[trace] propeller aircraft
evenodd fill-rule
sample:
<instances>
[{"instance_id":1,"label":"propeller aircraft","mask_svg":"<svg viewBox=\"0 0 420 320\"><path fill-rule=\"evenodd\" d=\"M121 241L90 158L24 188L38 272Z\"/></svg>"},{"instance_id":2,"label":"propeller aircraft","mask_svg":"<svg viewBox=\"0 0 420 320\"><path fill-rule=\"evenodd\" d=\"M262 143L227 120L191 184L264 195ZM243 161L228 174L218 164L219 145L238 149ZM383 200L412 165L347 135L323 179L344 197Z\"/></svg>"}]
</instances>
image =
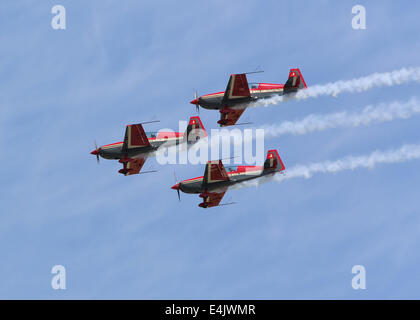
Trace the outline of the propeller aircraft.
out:
<instances>
[{"instance_id":1,"label":"propeller aircraft","mask_svg":"<svg viewBox=\"0 0 420 320\"><path fill-rule=\"evenodd\" d=\"M118 171L125 176L142 173L153 172L151 171L140 172L147 158L151 156L161 147L168 147L182 143L192 144L207 136L207 133L198 115L190 118L185 133L177 132L145 132L142 125L143 124L159 121L154 121L129 125L126 126L124 141L105 145L98 148L95 141L95 149L90 153L96 156L98 163L100 158L118 160L124 167Z\"/></svg>"},{"instance_id":2,"label":"propeller aircraft","mask_svg":"<svg viewBox=\"0 0 420 320\"><path fill-rule=\"evenodd\" d=\"M203 176L185 180L178 182L175 175L176 184L170 188L177 190L179 201L180 199L180 191L192 194L199 194L199 197L203 198L203 202L198 207L207 208L229 204L232 203L220 204L221 201L229 187L238 183L278 173L284 171L285 167L276 149L267 151L266 159L263 166L228 166L226 170L221 160L215 160L207 162Z\"/></svg>"},{"instance_id":3,"label":"propeller aircraft","mask_svg":"<svg viewBox=\"0 0 420 320\"><path fill-rule=\"evenodd\" d=\"M285 84L261 83L248 85L246 74L263 72L260 71L231 75L225 91L198 96L196 91L194 98L190 103L196 106L197 112L200 106L206 109L215 110L219 110L220 114L220 119L217 123L221 126L226 126L235 125L241 115L250 104L261 99L266 99L278 95L291 95L299 90L307 88L306 84L299 68L291 69L290 70L288 79Z\"/></svg>"}]
</instances>

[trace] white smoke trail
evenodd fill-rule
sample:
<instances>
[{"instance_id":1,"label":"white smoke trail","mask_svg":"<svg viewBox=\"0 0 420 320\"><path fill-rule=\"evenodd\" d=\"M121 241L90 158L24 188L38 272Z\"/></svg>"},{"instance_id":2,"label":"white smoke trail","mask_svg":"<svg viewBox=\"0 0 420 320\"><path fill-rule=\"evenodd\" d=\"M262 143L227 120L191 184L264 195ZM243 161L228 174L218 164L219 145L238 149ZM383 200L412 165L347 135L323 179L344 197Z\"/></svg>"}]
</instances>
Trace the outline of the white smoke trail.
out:
<instances>
[{"instance_id":1,"label":"white smoke trail","mask_svg":"<svg viewBox=\"0 0 420 320\"><path fill-rule=\"evenodd\" d=\"M370 124L391 121L395 119L407 119L416 114L420 114L420 102L417 98L412 98L406 102L400 102L382 103L376 106L367 105L361 112L355 113L349 113L345 111L341 112L321 115L313 114L306 117L301 120L293 121L286 121L276 125L271 125L263 127L266 137L276 137L285 134L301 135L316 131L322 131L333 128L342 127L352 127L365 126Z\"/></svg>"},{"instance_id":2,"label":"white smoke trail","mask_svg":"<svg viewBox=\"0 0 420 320\"><path fill-rule=\"evenodd\" d=\"M300 120L294 121L286 121L279 124L264 126L262 127L263 133L256 141L256 148L259 147L260 152L255 151L258 157L257 163L262 163L265 157L264 148L264 139L287 134L301 135L316 131L321 131L333 128L342 127L357 127L362 125L366 126L370 124L391 121L395 119L406 119L412 116L420 113L420 100L416 98L412 98L405 102L401 102L397 101L388 103L382 103L376 106L367 106L361 111L357 113L349 113L345 111L341 112L321 115L312 114ZM252 144L257 135L251 134L244 134L247 129L242 131L237 128L231 129L223 128L222 130L212 129L209 137L201 140L197 143L189 148L190 152L189 155L197 153L197 150L210 148L208 153L199 152L200 156L203 156L199 163L204 163L210 159L224 158L227 165L232 162L228 158L232 150L235 155L240 155L233 159L233 163L238 164L243 164L242 151L248 152L245 158L248 164L253 164L256 160L253 156L248 154L253 150ZM219 154L219 139L222 150L227 144L228 148L226 153Z\"/></svg>"},{"instance_id":3,"label":"white smoke trail","mask_svg":"<svg viewBox=\"0 0 420 320\"><path fill-rule=\"evenodd\" d=\"M321 173L335 173L346 170L354 170L360 168L365 168L372 169L379 164L384 164L399 163L417 159L420 159L420 144L415 145L405 145L398 149L385 151L375 151L369 155L361 156L349 156L339 160L322 162L305 165L298 165L286 170L284 175L280 174L273 175L272 180L280 182L295 178L303 178L310 179L314 174ZM260 182L258 178L255 180L242 183L240 187L259 186Z\"/></svg>"},{"instance_id":4,"label":"white smoke trail","mask_svg":"<svg viewBox=\"0 0 420 320\"><path fill-rule=\"evenodd\" d=\"M378 73L374 73L367 76L349 80L342 80L325 84L310 86L306 90L301 90L292 96L288 97L282 96L278 96L258 101L252 104L253 107L262 106L275 105L291 98L299 99L298 100L321 96L323 95L336 96L341 93L346 92L352 93L357 92L363 92L375 87L379 88L385 86L390 87L395 85L399 85L415 81L420 81L420 67L411 67L409 68L404 68L390 72Z\"/></svg>"}]
</instances>

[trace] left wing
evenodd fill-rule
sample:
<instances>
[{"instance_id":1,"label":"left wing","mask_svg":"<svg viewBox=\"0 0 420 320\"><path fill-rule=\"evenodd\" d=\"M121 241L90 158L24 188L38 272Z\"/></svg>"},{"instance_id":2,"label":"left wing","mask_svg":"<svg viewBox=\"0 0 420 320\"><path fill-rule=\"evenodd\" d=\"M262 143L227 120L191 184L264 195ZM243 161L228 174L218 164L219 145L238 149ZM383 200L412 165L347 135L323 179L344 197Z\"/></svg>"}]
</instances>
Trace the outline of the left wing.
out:
<instances>
[{"instance_id":1,"label":"left wing","mask_svg":"<svg viewBox=\"0 0 420 320\"><path fill-rule=\"evenodd\" d=\"M203 183L206 185L230 180L229 177L221 160L215 160L211 161L208 161L206 165L205 171L203 179Z\"/></svg>"},{"instance_id":2,"label":"left wing","mask_svg":"<svg viewBox=\"0 0 420 320\"><path fill-rule=\"evenodd\" d=\"M146 158L134 158L136 159L130 158L126 158L128 159L121 159L119 162L123 163L124 167L122 167L124 168L119 170L119 173L123 174L126 176L135 174L139 174L146 160Z\"/></svg>"},{"instance_id":3,"label":"left wing","mask_svg":"<svg viewBox=\"0 0 420 320\"><path fill-rule=\"evenodd\" d=\"M220 110L220 119L218 123L221 127L226 126L235 125L238 120L242 114L245 110L246 109L234 109L227 107L226 107Z\"/></svg>"},{"instance_id":4,"label":"left wing","mask_svg":"<svg viewBox=\"0 0 420 320\"><path fill-rule=\"evenodd\" d=\"M143 128L142 124L134 124L132 125L127 125L123 144L123 150L125 150L133 148L146 147L150 146L150 144Z\"/></svg>"},{"instance_id":5,"label":"left wing","mask_svg":"<svg viewBox=\"0 0 420 320\"><path fill-rule=\"evenodd\" d=\"M226 89L223 98L224 108L220 110L221 116L220 120L217 122L222 126L227 126L234 125L244 111L247 104L251 99L248 81L245 73L241 74L233 74L231 75ZM231 105L242 105L242 108L234 109L228 106Z\"/></svg>"},{"instance_id":6,"label":"left wing","mask_svg":"<svg viewBox=\"0 0 420 320\"><path fill-rule=\"evenodd\" d=\"M222 162L222 160L214 160L212 161L207 161L206 168L204 172L203 183L206 188L210 185L230 180L230 179ZM228 187L223 185L213 191L209 192L205 189L204 193L200 193L200 197L203 198L203 202L199 204L200 207L205 208L209 208L218 206L223 197L227 191Z\"/></svg>"},{"instance_id":7,"label":"left wing","mask_svg":"<svg viewBox=\"0 0 420 320\"><path fill-rule=\"evenodd\" d=\"M246 74L232 74L230 77L227 87L224 94L223 100L224 102L228 102L229 100L242 99L250 98L251 96L247 79Z\"/></svg>"},{"instance_id":8,"label":"left wing","mask_svg":"<svg viewBox=\"0 0 420 320\"><path fill-rule=\"evenodd\" d=\"M225 189L221 189L220 192L205 192L200 194L200 198L201 196L203 198L203 202L198 205L201 207L206 208L211 207L218 206L221 201L227 190L227 188L223 188Z\"/></svg>"},{"instance_id":9,"label":"left wing","mask_svg":"<svg viewBox=\"0 0 420 320\"><path fill-rule=\"evenodd\" d=\"M207 162L204 174L203 181L204 185L207 186L217 183L231 180L230 179L221 160L214 160ZM222 186L215 191L209 192L207 190L200 194L200 197L203 198L203 202L198 205L204 208L218 206L228 188L227 186Z\"/></svg>"}]
</instances>

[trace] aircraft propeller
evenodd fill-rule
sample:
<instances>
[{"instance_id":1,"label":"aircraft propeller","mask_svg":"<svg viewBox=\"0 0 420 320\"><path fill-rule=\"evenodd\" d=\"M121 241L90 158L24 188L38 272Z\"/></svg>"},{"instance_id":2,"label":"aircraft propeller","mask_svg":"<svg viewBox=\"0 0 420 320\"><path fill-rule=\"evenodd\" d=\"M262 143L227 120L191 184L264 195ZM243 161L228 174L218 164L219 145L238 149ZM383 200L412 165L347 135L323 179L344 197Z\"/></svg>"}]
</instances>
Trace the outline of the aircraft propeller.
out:
<instances>
[{"instance_id":1,"label":"aircraft propeller","mask_svg":"<svg viewBox=\"0 0 420 320\"><path fill-rule=\"evenodd\" d=\"M196 110L199 115L199 97L197 91L195 91L194 94L194 99L195 100L191 101L191 103L196 105Z\"/></svg>"},{"instance_id":2,"label":"aircraft propeller","mask_svg":"<svg viewBox=\"0 0 420 320\"><path fill-rule=\"evenodd\" d=\"M180 196L180 190L178 181L175 170L174 172L175 182L176 183L174 187L173 188L177 190L178 197L179 201L181 201Z\"/></svg>"},{"instance_id":3,"label":"aircraft propeller","mask_svg":"<svg viewBox=\"0 0 420 320\"><path fill-rule=\"evenodd\" d=\"M97 159L97 163L101 162L100 161L99 152L99 150L97 146L96 139L94 142L95 147L95 151L94 154L95 154Z\"/></svg>"}]
</instances>

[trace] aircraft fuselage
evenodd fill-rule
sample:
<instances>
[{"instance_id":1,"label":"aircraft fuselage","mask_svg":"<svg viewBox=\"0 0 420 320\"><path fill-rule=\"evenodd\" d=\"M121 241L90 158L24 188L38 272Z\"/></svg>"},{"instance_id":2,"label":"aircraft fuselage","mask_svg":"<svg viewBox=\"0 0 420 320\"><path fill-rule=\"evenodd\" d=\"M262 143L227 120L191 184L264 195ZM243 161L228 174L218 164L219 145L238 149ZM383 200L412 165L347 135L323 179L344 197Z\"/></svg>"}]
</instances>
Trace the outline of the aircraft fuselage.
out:
<instances>
[{"instance_id":1,"label":"aircraft fuselage","mask_svg":"<svg viewBox=\"0 0 420 320\"><path fill-rule=\"evenodd\" d=\"M169 134L165 136L165 135L159 138L154 137L148 138L150 146L140 147L123 150L123 142L119 142L106 145L102 146L98 149L98 153L102 158L114 160L126 158L146 157L152 153L157 151L161 146L169 147L183 142L183 133L176 133L172 138ZM174 135L172 132L171 135Z\"/></svg>"},{"instance_id":2,"label":"aircraft fuselage","mask_svg":"<svg viewBox=\"0 0 420 320\"><path fill-rule=\"evenodd\" d=\"M284 95L284 90L282 84L259 84L258 88L250 89L251 96L245 98L232 100L227 103L223 100L225 92L224 91L206 95L204 95L198 98L198 104L205 109L216 110L222 109L227 106L232 107L242 108L246 108L250 103L262 99L267 99L277 95ZM193 103L194 101L190 102Z\"/></svg>"},{"instance_id":3,"label":"aircraft fuselage","mask_svg":"<svg viewBox=\"0 0 420 320\"><path fill-rule=\"evenodd\" d=\"M242 182L254 179L273 174L277 172L277 170L263 170L263 166L238 166L238 170L227 172L230 180L226 181L214 182L210 184L205 184L203 176L190 179L184 180L179 183L179 189L185 193L195 194L199 193L216 191L236 184ZM242 170L245 168L245 172L237 172Z\"/></svg>"}]
</instances>

